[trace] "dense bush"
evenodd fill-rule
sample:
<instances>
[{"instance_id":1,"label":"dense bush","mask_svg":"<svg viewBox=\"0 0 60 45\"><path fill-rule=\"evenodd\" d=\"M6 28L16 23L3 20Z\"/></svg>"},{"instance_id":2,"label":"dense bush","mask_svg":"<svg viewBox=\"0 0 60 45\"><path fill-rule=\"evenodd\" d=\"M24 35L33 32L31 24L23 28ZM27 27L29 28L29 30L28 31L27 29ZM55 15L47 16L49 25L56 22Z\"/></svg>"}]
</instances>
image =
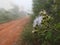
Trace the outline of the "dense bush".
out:
<instances>
[{"instance_id":1,"label":"dense bush","mask_svg":"<svg viewBox=\"0 0 60 45\"><path fill-rule=\"evenodd\" d=\"M54 19L52 18L49 21L49 22L46 22L46 23L44 22L43 26L42 27L37 29L38 31L36 33L32 33L33 30L32 24L33 20L29 23L24 30L22 35L22 42L21 45L59 45L60 44L59 42L60 42L60 23L57 23L57 24L52 23L54 22ZM45 25L47 23L47 25ZM19 40L18 42L20 42ZM48 26L47 26L48 25Z\"/></svg>"},{"instance_id":2,"label":"dense bush","mask_svg":"<svg viewBox=\"0 0 60 45\"><path fill-rule=\"evenodd\" d=\"M60 7L59 3L60 5L59 0L33 0L33 7L34 5L33 10L34 14L33 18L34 17L29 25L28 25L26 29L24 29L23 35L21 36L23 36L22 40L24 40L21 42L26 42L22 45L60 45L60 19L59 21L60 17L60 8L58 7ZM32 26L33 22L32 24L34 18L35 18L35 15L36 17L41 9L45 9L50 17L51 15L53 19L46 24L49 26L45 26L46 22L45 24L45 21L42 27L37 29L38 30L36 34L32 34L33 27ZM46 1L48 2L45 2ZM40 4L40 2L41 2L41 3ZM47 28L46 29L46 27L47 27Z\"/></svg>"}]
</instances>

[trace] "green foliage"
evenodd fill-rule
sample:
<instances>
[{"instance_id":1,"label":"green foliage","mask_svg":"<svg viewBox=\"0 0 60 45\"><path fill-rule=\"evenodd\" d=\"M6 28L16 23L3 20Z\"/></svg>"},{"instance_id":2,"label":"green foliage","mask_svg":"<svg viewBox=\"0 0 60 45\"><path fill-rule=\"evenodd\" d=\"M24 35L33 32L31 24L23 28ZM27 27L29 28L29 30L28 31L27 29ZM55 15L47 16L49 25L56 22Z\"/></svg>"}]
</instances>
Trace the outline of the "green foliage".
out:
<instances>
[{"instance_id":1,"label":"green foliage","mask_svg":"<svg viewBox=\"0 0 60 45\"><path fill-rule=\"evenodd\" d=\"M1 10L0 8L0 23L4 23L9 21L17 19L21 17L20 15L19 8L17 7L12 8L14 9L8 10L8 11L2 8Z\"/></svg>"},{"instance_id":2,"label":"green foliage","mask_svg":"<svg viewBox=\"0 0 60 45\"><path fill-rule=\"evenodd\" d=\"M47 1L48 0L33 0L33 9L34 15L38 15L38 13L42 10L40 9L44 9L45 5Z\"/></svg>"},{"instance_id":3,"label":"green foliage","mask_svg":"<svg viewBox=\"0 0 60 45\"><path fill-rule=\"evenodd\" d=\"M47 11L48 15L52 16L54 20L51 21L50 22L46 22L43 20L42 24L44 25L41 27L42 29L40 29L40 31L38 31L39 32L39 36L43 38L39 38L43 40L43 42L42 42L43 44L42 45L48 45L48 44L45 43L48 42L49 43L49 45L59 45L60 43L59 42L60 42L60 3L59 3L60 1L59 0L45 0L46 2L44 2L44 0L43 1L44 2L43 4L41 3L41 0L35 0L35 1L33 0L33 3L34 5L33 5L33 10L35 15L38 15L38 14L41 9L45 9ZM48 28L45 27L48 26ZM46 30L49 30L49 31L46 31ZM43 30L43 31L41 31L41 30ZM46 31L46 33L44 33ZM37 3L39 3L37 4ZM41 6L41 5L43 5ZM42 6L44 6L42 7ZM41 33L41 32L43 32ZM38 29L39 30L39 29ZM42 33L43 33L43 34ZM38 35L38 34L37 34ZM41 40L40 40L41 41ZM47 40L47 41L46 40Z\"/></svg>"},{"instance_id":4,"label":"green foliage","mask_svg":"<svg viewBox=\"0 0 60 45\"><path fill-rule=\"evenodd\" d=\"M40 43L39 45L57 45L58 44L59 45L59 43L60 41L59 41L60 40L60 23L57 24L53 24L53 18L52 18L48 16L48 18L46 17L43 19L43 21L42 21L42 26L39 27L37 28L38 31L32 35L36 35L34 36L35 37L34 39L36 40L37 39L37 40L40 40L38 41ZM43 21L45 21L43 22ZM49 19L50 18L50 19ZM41 43L40 42L41 42Z\"/></svg>"},{"instance_id":5,"label":"green foliage","mask_svg":"<svg viewBox=\"0 0 60 45\"><path fill-rule=\"evenodd\" d=\"M32 16L33 19L27 27L23 33L22 37L23 35L23 41L22 42L26 41L24 42L28 45L60 45L60 0L33 0L33 8L34 16ZM36 15L37 16L38 15L41 9L45 9L46 10L49 17L52 17L50 18L46 18L45 16L46 19L42 21L42 27L39 28L38 26L37 30L39 31L33 31L36 33L32 33L33 27L32 28L32 23ZM25 45L24 43L23 45ZM34 44L34 42L35 42L35 43ZM38 43L37 44L37 42L38 42Z\"/></svg>"},{"instance_id":6,"label":"green foliage","mask_svg":"<svg viewBox=\"0 0 60 45\"><path fill-rule=\"evenodd\" d=\"M59 42L60 42L60 23L57 23L57 24L53 24L54 19L51 17L48 16L48 18L46 17L44 18L45 22L44 22L42 20L43 24L42 24L42 27L39 28L39 27L37 28L38 31L36 31L36 33L32 33L33 27L32 27L32 22L30 22L30 24L28 26L26 26L26 29L24 29L23 35L22 35L23 37L22 37L22 40L23 40L22 42L25 42L21 44L26 45L27 44L27 45L35 45L35 43L38 45L59 45L60 43ZM38 41L38 44L37 44ZM49 19L49 18L51 18ZM46 23L45 22L46 22Z\"/></svg>"}]
</instances>

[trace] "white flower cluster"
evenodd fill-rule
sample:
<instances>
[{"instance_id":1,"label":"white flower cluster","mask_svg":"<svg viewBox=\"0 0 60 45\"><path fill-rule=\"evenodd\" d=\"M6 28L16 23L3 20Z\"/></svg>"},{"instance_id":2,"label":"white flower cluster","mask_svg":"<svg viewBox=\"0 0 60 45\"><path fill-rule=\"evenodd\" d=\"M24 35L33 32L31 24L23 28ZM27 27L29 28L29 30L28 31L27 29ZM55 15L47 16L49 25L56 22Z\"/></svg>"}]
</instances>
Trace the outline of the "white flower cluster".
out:
<instances>
[{"instance_id":1,"label":"white flower cluster","mask_svg":"<svg viewBox=\"0 0 60 45\"><path fill-rule=\"evenodd\" d=\"M34 21L33 23L33 27L36 27L37 24L38 26L42 24L41 23L43 18L42 16L38 16Z\"/></svg>"}]
</instances>

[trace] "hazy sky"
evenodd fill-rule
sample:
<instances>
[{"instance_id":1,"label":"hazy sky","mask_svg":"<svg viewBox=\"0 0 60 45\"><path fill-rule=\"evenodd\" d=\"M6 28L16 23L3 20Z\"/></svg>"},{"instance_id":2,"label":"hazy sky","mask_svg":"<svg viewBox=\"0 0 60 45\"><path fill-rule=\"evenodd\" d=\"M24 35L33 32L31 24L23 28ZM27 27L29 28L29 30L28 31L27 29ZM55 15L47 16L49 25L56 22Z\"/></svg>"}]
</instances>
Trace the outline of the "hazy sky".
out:
<instances>
[{"instance_id":1,"label":"hazy sky","mask_svg":"<svg viewBox=\"0 0 60 45\"><path fill-rule=\"evenodd\" d=\"M0 0L0 8L3 8L8 9L12 8L11 3L14 4L15 4L20 7L20 8L28 11L29 10L30 11L32 7L32 0Z\"/></svg>"}]
</instances>

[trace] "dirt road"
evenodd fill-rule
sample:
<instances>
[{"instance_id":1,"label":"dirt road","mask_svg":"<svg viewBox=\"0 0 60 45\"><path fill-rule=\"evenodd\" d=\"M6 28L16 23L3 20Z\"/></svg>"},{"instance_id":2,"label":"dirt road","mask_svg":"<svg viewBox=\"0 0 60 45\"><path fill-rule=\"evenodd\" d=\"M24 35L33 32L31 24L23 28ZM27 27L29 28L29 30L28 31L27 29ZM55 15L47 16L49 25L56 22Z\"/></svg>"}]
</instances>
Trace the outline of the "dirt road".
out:
<instances>
[{"instance_id":1,"label":"dirt road","mask_svg":"<svg viewBox=\"0 0 60 45\"><path fill-rule=\"evenodd\" d=\"M29 22L29 18L27 17L20 19L9 22L8 23L0 24L0 45L14 45L18 38L21 34L25 25Z\"/></svg>"}]
</instances>

